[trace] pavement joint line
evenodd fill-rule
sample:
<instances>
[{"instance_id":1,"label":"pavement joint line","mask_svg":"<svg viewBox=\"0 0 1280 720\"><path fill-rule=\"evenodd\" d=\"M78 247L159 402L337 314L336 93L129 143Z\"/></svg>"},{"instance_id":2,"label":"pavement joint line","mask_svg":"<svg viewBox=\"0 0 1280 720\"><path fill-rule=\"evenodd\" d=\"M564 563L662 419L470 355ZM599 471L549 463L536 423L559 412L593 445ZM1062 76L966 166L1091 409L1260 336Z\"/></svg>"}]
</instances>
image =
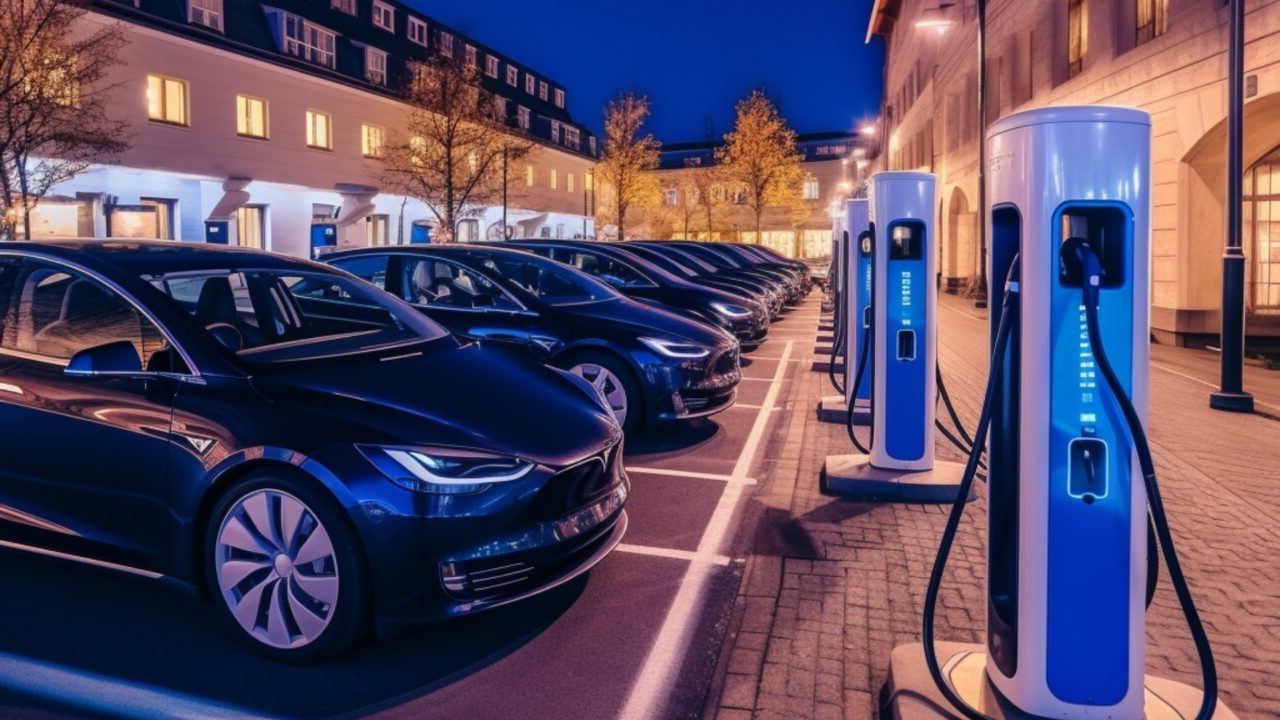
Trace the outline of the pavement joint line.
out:
<instances>
[{"instance_id":1,"label":"pavement joint line","mask_svg":"<svg viewBox=\"0 0 1280 720\"><path fill-rule=\"evenodd\" d=\"M731 560L727 555L719 554L706 554L695 551L690 551L668 548L621 543L615 549L621 552L688 561L692 563L702 563L720 566L728 566Z\"/></svg>"},{"instance_id":2,"label":"pavement joint line","mask_svg":"<svg viewBox=\"0 0 1280 720\"><path fill-rule=\"evenodd\" d=\"M750 477L742 477L731 475L707 473L694 471L636 466L626 466L626 472L631 473L669 476L720 481L731 484L750 485L757 485L757 479Z\"/></svg>"},{"instance_id":3,"label":"pavement joint line","mask_svg":"<svg viewBox=\"0 0 1280 720\"><path fill-rule=\"evenodd\" d=\"M1152 360L1149 366L1213 389L1218 390L1219 386L1212 383L1188 374L1173 369ZM1254 402L1255 406L1259 405L1264 406L1280 414L1280 407L1263 401L1257 400L1255 397Z\"/></svg>"},{"instance_id":4,"label":"pavement joint line","mask_svg":"<svg viewBox=\"0 0 1280 720\"><path fill-rule=\"evenodd\" d=\"M685 574L619 715L620 720L645 720L661 716L668 691L674 684L674 676L681 669L694 619L698 611L714 566L702 563L692 563ZM718 554L729 533L729 526L743 492L744 484L727 482L719 501L709 520L695 552L702 555ZM731 477L745 477L751 467L772 415L770 411L777 401L787 364L783 361L778 366L761 408L735 464ZM794 342L787 341L783 351L783 358L790 358Z\"/></svg>"}]
</instances>

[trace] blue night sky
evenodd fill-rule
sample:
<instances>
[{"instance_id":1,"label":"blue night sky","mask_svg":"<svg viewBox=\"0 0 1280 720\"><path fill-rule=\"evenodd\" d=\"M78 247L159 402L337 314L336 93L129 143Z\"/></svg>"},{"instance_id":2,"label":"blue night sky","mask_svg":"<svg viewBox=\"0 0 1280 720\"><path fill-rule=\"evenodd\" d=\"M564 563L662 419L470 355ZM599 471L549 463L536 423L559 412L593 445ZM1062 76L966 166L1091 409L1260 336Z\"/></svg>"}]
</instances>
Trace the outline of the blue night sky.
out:
<instances>
[{"instance_id":1,"label":"blue night sky","mask_svg":"<svg viewBox=\"0 0 1280 720\"><path fill-rule=\"evenodd\" d=\"M603 105L621 90L629 89L649 95L653 108L650 129L659 140L667 143L704 139L704 118L711 117L717 138L733 125L733 104L755 87L764 87L799 133L849 129L876 114L881 94L883 51L879 38L870 45L863 44L872 0L799 0L788 4L770 0L709 1L705 0L651 0L644 2L606 0L559 0L553 3L507 0L476 2L407 0L423 12L545 74L567 87L569 109L575 119L600 132Z\"/></svg>"}]
</instances>

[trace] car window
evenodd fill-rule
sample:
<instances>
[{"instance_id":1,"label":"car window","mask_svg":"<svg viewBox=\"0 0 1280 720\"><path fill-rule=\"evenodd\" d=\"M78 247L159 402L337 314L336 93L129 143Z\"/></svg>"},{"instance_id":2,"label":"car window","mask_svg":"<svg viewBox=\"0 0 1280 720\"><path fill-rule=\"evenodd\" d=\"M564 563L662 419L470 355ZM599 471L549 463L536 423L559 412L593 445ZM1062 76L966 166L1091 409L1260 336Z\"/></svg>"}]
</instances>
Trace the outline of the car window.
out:
<instances>
[{"instance_id":1,"label":"car window","mask_svg":"<svg viewBox=\"0 0 1280 720\"><path fill-rule=\"evenodd\" d=\"M539 257L527 256L512 256L503 254L488 257L483 261L488 268L501 275L547 304L555 306L594 302L618 298L619 294L610 286L586 274L560 263Z\"/></svg>"},{"instance_id":2,"label":"car window","mask_svg":"<svg viewBox=\"0 0 1280 720\"><path fill-rule=\"evenodd\" d=\"M336 259L328 263L354 275L382 289L386 290L386 274L388 259L387 255L375 254L377 255L361 255Z\"/></svg>"},{"instance_id":3,"label":"car window","mask_svg":"<svg viewBox=\"0 0 1280 720\"><path fill-rule=\"evenodd\" d=\"M451 262L433 258L406 257L402 265L403 278L401 284L405 300L414 304L437 308L492 309L515 311L523 309L510 296L488 279L469 269Z\"/></svg>"},{"instance_id":4,"label":"car window","mask_svg":"<svg viewBox=\"0 0 1280 720\"><path fill-rule=\"evenodd\" d=\"M140 367L153 371L189 372L156 325L116 291L90 276L63 266L32 259L19 262L9 262L0 268L0 294L5 295L3 329L0 335L0 352L65 366L76 353L89 348L122 341L131 342L138 354Z\"/></svg>"},{"instance_id":5,"label":"car window","mask_svg":"<svg viewBox=\"0 0 1280 720\"><path fill-rule=\"evenodd\" d=\"M693 278L697 275L692 269L649 247L631 245L623 248L623 250L644 259L660 268L686 278Z\"/></svg>"},{"instance_id":6,"label":"car window","mask_svg":"<svg viewBox=\"0 0 1280 720\"><path fill-rule=\"evenodd\" d=\"M630 266L604 255L588 252L574 250L567 253L566 264L596 277L614 287L621 288L654 287L653 281Z\"/></svg>"}]
</instances>

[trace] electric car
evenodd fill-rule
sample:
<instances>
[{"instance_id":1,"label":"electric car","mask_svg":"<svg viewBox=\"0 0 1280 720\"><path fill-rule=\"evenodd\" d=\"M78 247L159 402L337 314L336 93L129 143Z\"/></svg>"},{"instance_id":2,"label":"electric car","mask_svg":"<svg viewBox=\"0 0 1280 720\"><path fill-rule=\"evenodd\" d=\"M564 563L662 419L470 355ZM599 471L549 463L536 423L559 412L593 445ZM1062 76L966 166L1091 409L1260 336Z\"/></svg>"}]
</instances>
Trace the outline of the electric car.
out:
<instances>
[{"instance_id":1,"label":"electric car","mask_svg":"<svg viewBox=\"0 0 1280 720\"><path fill-rule=\"evenodd\" d=\"M771 321L778 318L785 304L786 288L781 282L724 272L678 249L663 245L631 241L612 243L613 246L647 261L672 274L699 285L737 293L745 292L768 307Z\"/></svg>"},{"instance_id":2,"label":"electric car","mask_svg":"<svg viewBox=\"0 0 1280 720\"><path fill-rule=\"evenodd\" d=\"M773 249L766 246L722 243L722 245L732 250L754 256L767 266L772 266L790 270L799 275L804 285L802 291L807 294L813 285L813 265L808 262L787 258Z\"/></svg>"},{"instance_id":3,"label":"electric car","mask_svg":"<svg viewBox=\"0 0 1280 720\"><path fill-rule=\"evenodd\" d=\"M730 246L738 244L728 243L705 243L685 241L666 241L653 244L677 249L685 252L722 271L782 282L786 288L786 305L793 305L799 302L804 294L803 281L798 275L787 269L751 264Z\"/></svg>"},{"instance_id":4,"label":"electric car","mask_svg":"<svg viewBox=\"0 0 1280 720\"><path fill-rule=\"evenodd\" d=\"M711 415L732 406L741 376L738 341L719 329L625 297L605 283L565 265L526 251L473 245L420 245L347 251L326 256L325 262L350 272L407 301L450 330L461 335L514 348L586 379L603 394L623 429L630 433L645 425Z\"/></svg>"},{"instance_id":5,"label":"electric car","mask_svg":"<svg viewBox=\"0 0 1280 720\"><path fill-rule=\"evenodd\" d=\"M627 526L621 430L594 390L579 378L498 349L462 341L416 310L353 276L324 265L256 251L168 242L78 240L0 245L0 540L9 548L170 581L208 595L232 632L266 655L289 662L310 660L339 651L372 627L380 633L502 605L545 591L589 570L618 544Z\"/></svg>"},{"instance_id":6,"label":"electric car","mask_svg":"<svg viewBox=\"0 0 1280 720\"><path fill-rule=\"evenodd\" d=\"M745 294L704 287L675 276L648 262L607 244L587 241L557 240L513 240L503 242L504 246L521 248L569 265L598 278L628 297L650 304L656 304L684 315L713 324L731 333L739 340L744 351L754 350L762 343L768 331L769 315L768 309Z\"/></svg>"}]
</instances>

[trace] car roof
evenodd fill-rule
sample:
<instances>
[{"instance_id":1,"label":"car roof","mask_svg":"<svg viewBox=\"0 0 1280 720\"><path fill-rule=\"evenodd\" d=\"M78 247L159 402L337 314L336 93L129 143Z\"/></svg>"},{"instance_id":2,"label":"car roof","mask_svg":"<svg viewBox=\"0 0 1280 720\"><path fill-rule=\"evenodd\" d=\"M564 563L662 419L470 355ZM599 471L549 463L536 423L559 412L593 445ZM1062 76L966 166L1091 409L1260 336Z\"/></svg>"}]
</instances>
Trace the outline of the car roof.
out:
<instances>
[{"instance_id":1,"label":"car roof","mask_svg":"<svg viewBox=\"0 0 1280 720\"><path fill-rule=\"evenodd\" d=\"M31 252L73 261L90 260L111 265L135 275L143 276L169 273L234 268L275 269L297 269L300 265L315 268L324 267L309 261L253 249L195 242L164 240L107 239L90 239L78 238L11 242L0 246L0 251L11 250Z\"/></svg>"},{"instance_id":2,"label":"car roof","mask_svg":"<svg viewBox=\"0 0 1280 720\"><path fill-rule=\"evenodd\" d=\"M454 254L505 254L521 257L537 257L532 253L521 248L484 244L454 244L434 244L390 245L338 251L328 254L324 258L345 257L353 257L366 254L375 254L391 252L400 253L418 253L431 254L435 253Z\"/></svg>"}]
</instances>

